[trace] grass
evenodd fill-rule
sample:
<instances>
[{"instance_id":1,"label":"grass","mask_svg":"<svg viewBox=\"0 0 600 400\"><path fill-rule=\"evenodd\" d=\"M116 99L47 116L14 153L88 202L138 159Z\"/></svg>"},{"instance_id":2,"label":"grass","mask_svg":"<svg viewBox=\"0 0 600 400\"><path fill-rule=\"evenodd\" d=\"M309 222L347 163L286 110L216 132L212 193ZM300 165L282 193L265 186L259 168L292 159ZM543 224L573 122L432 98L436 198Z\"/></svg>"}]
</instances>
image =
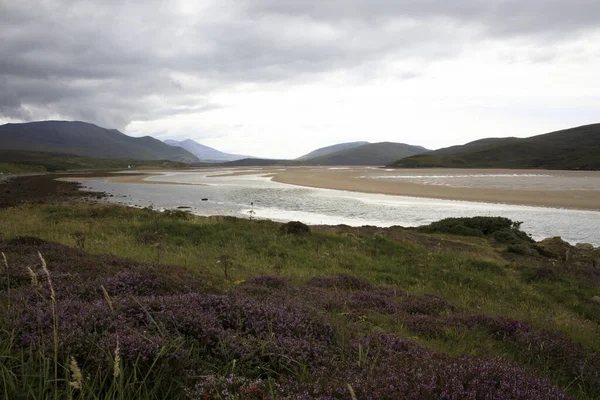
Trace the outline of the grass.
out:
<instances>
[{"instance_id":1,"label":"grass","mask_svg":"<svg viewBox=\"0 0 600 400\"><path fill-rule=\"evenodd\" d=\"M0 173L7 174L32 173L66 171L87 170L121 170L126 169L130 166L140 169L181 168L188 168L189 164L174 161L164 160L145 160L123 159L109 159L86 157L69 154L45 152L10 150L0 150L0 157L4 162L0 162Z\"/></svg>"},{"instance_id":2,"label":"grass","mask_svg":"<svg viewBox=\"0 0 600 400\"><path fill-rule=\"evenodd\" d=\"M560 170L598 170L600 166L600 142L599 138L600 124L592 124L526 138L490 138L480 140L463 145L441 149L424 154L419 154L398 160L388 166L399 168L526 168Z\"/></svg>"},{"instance_id":3,"label":"grass","mask_svg":"<svg viewBox=\"0 0 600 400\"><path fill-rule=\"evenodd\" d=\"M538 390L542 384L529 376L544 377L578 399L600 397L600 385L590 377L598 366L600 308L590 299L598 293L598 271L587 267L586 260L597 253L575 255L569 266L547 257L506 253L507 245L487 236L455 236L428 230L382 230L381 234L316 232L304 235L283 234L279 223L223 217L195 217L179 211L159 213L152 210L88 204L44 204L0 209L2 248L8 261L0 280L0 306L13 316L0 321L0 377L4 382L6 399L33 387L24 398L44 398L57 389L61 397L156 398L167 395L184 396L176 387L181 384L190 398L237 398L295 397L306 387L314 394L349 397L348 384L359 399L378 390L367 385L358 371L372 371L375 384L382 375L405 383L415 366L437 377L440 387L444 385L445 373L460 364L460 371L485 368L500 377L515 364L523 386ZM37 249L45 256L49 271L38 294L32 294L25 266L40 266ZM44 304L49 308L48 340L26 317ZM387 353L389 334L413 344L402 347L415 361L399 363L396 355ZM71 357L75 357L85 377L82 391L67 385L73 378ZM121 373L118 380L113 375L116 343L121 343ZM24 345L23 333L29 328L37 339ZM175 377L168 372L178 364L172 357L179 357L182 366ZM36 242L25 235L68 247ZM88 307L96 311L97 319L88 319ZM57 298L54 303L48 284L53 283ZM410 397L413 386L397 391ZM525 242L527 253L535 245Z\"/></svg>"}]
</instances>

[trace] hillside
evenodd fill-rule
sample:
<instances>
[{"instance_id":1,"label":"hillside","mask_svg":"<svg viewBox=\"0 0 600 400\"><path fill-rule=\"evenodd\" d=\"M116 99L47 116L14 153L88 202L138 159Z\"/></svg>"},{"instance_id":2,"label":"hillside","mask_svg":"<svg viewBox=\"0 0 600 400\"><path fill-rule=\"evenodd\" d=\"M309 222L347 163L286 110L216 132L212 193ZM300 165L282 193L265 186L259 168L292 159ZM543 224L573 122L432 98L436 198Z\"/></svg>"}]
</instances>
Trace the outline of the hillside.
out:
<instances>
[{"instance_id":1,"label":"hillside","mask_svg":"<svg viewBox=\"0 0 600 400\"><path fill-rule=\"evenodd\" d=\"M342 143L320 148L315 150L296 159L297 160L306 160L321 156L325 156L325 155L345 150L369 144L369 142L363 141L355 142Z\"/></svg>"},{"instance_id":2,"label":"hillside","mask_svg":"<svg viewBox=\"0 0 600 400\"><path fill-rule=\"evenodd\" d=\"M78 156L71 154L40 152L23 151L17 150L0 150L0 173L55 172L60 171L64 171L100 169L104 170L113 169L126 169L130 166L136 169L161 168L184 168L189 166L189 164L175 161L165 160L147 160L95 158Z\"/></svg>"},{"instance_id":3,"label":"hillside","mask_svg":"<svg viewBox=\"0 0 600 400\"><path fill-rule=\"evenodd\" d=\"M172 140L164 140L165 143L171 146L178 146L188 151L193 154L201 160L207 162L221 162L234 161L250 157L244 155L225 153L205 145L200 144L195 141L190 139L187 139L182 141Z\"/></svg>"},{"instance_id":4,"label":"hillside","mask_svg":"<svg viewBox=\"0 0 600 400\"><path fill-rule=\"evenodd\" d=\"M13 150L36 151L72 154L85 157L116 159L154 160L168 160L182 162L191 162L198 161L197 157L182 148L173 147L149 136L138 138L130 137L116 130L105 129L89 123L73 121L43 121L29 123L7 124L0 126L0 150Z\"/></svg>"},{"instance_id":5,"label":"hillside","mask_svg":"<svg viewBox=\"0 0 600 400\"><path fill-rule=\"evenodd\" d=\"M490 138L471 142L461 146L455 146L397 160L387 167L398 168L451 167L458 168L519 168L600 170L600 124L592 124L535 136L528 138Z\"/></svg>"},{"instance_id":6,"label":"hillside","mask_svg":"<svg viewBox=\"0 0 600 400\"><path fill-rule=\"evenodd\" d=\"M195 216L180 209L158 210L90 203L104 194L79 191L80 183L56 181L56 175L16 177L0 185L0 254L0 375L2 399L85 399L92 398L121 399L424 399L600 399L600 343L597 336L600 317L598 290L600 249L586 245L572 246L556 237L536 242L518 228L521 223L500 217L449 218L416 228L391 227L307 226L296 221L284 224L266 220Z\"/></svg>"},{"instance_id":7,"label":"hillside","mask_svg":"<svg viewBox=\"0 0 600 400\"><path fill-rule=\"evenodd\" d=\"M283 159L252 159L248 158L226 163L227 166L317 166L322 165L326 166L345 165L366 165L379 166L387 164L401 157L429 151L423 147L391 142L382 142L380 143L370 143L308 159L285 160Z\"/></svg>"},{"instance_id":8,"label":"hillside","mask_svg":"<svg viewBox=\"0 0 600 400\"><path fill-rule=\"evenodd\" d=\"M252 158L251 158L242 159L224 163L223 165L233 167L242 167L265 166L296 166L307 165L305 162L293 160L279 159Z\"/></svg>"},{"instance_id":9,"label":"hillside","mask_svg":"<svg viewBox=\"0 0 600 400\"><path fill-rule=\"evenodd\" d=\"M372 143L329 154L323 156L312 158L305 162L310 165L385 165L400 158L425 152L428 151L424 147L392 142L381 142L379 143Z\"/></svg>"}]
</instances>

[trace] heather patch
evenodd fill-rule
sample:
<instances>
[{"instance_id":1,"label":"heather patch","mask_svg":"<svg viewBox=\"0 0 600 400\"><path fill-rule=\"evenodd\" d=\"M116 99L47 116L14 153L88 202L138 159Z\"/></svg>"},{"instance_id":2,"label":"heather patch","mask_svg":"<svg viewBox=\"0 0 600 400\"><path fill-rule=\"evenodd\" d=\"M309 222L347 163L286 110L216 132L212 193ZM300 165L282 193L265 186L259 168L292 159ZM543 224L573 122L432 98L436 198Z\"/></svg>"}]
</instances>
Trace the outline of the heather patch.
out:
<instances>
[{"instance_id":1,"label":"heather patch","mask_svg":"<svg viewBox=\"0 0 600 400\"><path fill-rule=\"evenodd\" d=\"M257 277L252 277L244 281L244 285L253 285L265 287L273 289L281 289L285 288L289 286L289 280L278 276L255 276Z\"/></svg>"}]
</instances>

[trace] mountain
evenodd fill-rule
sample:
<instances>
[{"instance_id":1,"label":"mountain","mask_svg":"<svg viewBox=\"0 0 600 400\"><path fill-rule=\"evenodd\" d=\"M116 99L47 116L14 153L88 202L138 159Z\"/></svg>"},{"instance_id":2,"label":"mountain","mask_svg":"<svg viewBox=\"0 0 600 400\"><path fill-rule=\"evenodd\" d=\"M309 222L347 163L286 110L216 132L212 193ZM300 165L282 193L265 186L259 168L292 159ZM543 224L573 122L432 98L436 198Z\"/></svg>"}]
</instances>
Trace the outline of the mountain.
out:
<instances>
[{"instance_id":1,"label":"mountain","mask_svg":"<svg viewBox=\"0 0 600 400\"><path fill-rule=\"evenodd\" d=\"M198 161L197 157L184 149L170 146L158 140L148 136L137 138L128 136L114 129L109 130L89 123L74 121L43 121L29 123L7 124L0 126L0 150L14 150L35 151L72 154L86 157L116 159L153 160L168 160L182 162L191 162Z\"/></svg>"},{"instance_id":2,"label":"mountain","mask_svg":"<svg viewBox=\"0 0 600 400\"><path fill-rule=\"evenodd\" d=\"M223 162L239 160L250 157L244 155L232 154L222 152L215 149L198 143L190 139L181 141L173 140L164 140L165 143L171 146L178 146L190 152L203 161L210 162Z\"/></svg>"},{"instance_id":3,"label":"mountain","mask_svg":"<svg viewBox=\"0 0 600 400\"><path fill-rule=\"evenodd\" d=\"M297 166L308 165L300 161L293 160L279 159L250 158L241 159L224 163L223 165L231 167L253 167L276 166Z\"/></svg>"},{"instance_id":4,"label":"mountain","mask_svg":"<svg viewBox=\"0 0 600 400\"><path fill-rule=\"evenodd\" d=\"M347 148L343 150L307 159L284 160L282 159L243 159L226 163L227 166L317 166L322 165L326 166L345 165L361 165L380 166L388 164L399 157L404 157L429 151L423 147L391 142L382 142L380 143L369 143L355 147Z\"/></svg>"},{"instance_id":5,"label":"mountain","mask_svg":"<svg viewBox=\"0 0 600 400\"><path fill-rule=\"evenodd\" d=\"M321 156L353 148L361 146L370 143L365 141L359 141L357 142L351 142L338 144L325 147L317 149L296 159L297 160L306 160Z\"/></svg>"},{"instance_id":6,"label":"mountain","mask_svg":"<svg viewBox=\"0 0 600 400\"><path fill-rule=\"evenodd\" d=\"M459 146L455 146L397 160L388 167L401 168L444 167L463 168L502 168L573 169L600 170L600 124L592 124L535 136L527 138L492 138L482 139Z\"/></svg>"},{"instance_id":7,"label":"mountain","mask_svg":"<svg viewBox=\"0 0 600 400\"><path fill-rule=\"evenodd\" d=\"M79 156L71 154L59 153L13 150L0 150L0 173L54 172L59 171L67 171L100 169L104 170L113 169L127 169L130 165L136 169L155 168L167 168L172 169L189 167L190 163L185 163L167 160L147 160L94 158Z\"/></svg>"},{"instance_id":8,"label":"mountain","mask_svg":"<svg viewBox=\"0 0 600 400\"><path fill-rule=\"evenodd\" d=\"M304 161L310 165L371 165L378 166L388 164L394 160L412 155L423 153L429 151L423 147L391 142L382 142L378 143L371 143L324 155Z\"/></svg>"}]
</instances>

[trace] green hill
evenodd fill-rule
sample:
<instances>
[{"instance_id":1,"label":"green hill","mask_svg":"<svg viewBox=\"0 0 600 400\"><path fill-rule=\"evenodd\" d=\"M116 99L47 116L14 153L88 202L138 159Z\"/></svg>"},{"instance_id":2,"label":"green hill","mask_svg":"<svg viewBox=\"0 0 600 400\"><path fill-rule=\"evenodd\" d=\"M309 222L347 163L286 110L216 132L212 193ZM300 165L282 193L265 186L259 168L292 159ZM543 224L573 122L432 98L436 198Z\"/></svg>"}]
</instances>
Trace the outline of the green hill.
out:
<instances>
[{"instance_id":1,"label":"green hill","mask_svg":"<svg viewBox=\"0 0 600 400\"><path fill-rule=\"evenodd\" d=\"M299 166L307 164L300 161L292 160L278 159L252 158L246 158L237 160L220 164L221 165L231 167L235 167L274 166Z\"/></svg>"},{"instance_id":2,"label":"green hill","mask_svg":"<svg viewBox=\"0 0 600 400\"><path fill-rule=\"evenodd\" d=\"M144 168L180 168L190 166L186 163L167 160L145 160L123 159L104 159L78 156L70 154L13 150L0 150L0 173L54 172L59 171L100 169L104 170L111 169L126 169L130 166L137 169Z\"/></svg>"},{"instance_id":3,"label":"green hill","mask_svg":"<svg viewBox=\"0 0 600 400\"><path fill-rule=\"evenodd\" d=\"M389 142L382 142L380 143L369 143L326 154L308 159L298 159L294 160L249 158L226 163L223 165L232 166L311 166L360 165L365 165L378 166L385 165L399 158L428 151L425 147Z\"/></svg>"},{"instance_id":4,"label":"green hill","mask_svg":"<svg viewBox=\"0 0 600 400\"><path fill-rule=\"evenodd\" d=\"M363 141L355 142L342 143L320 148L312 151L309 153L297 158L297 160L307 160L333 153L353 148L369 144L369 142Z\"/></svg>"},{"instance_id":5,"label":"green hill","mask_svg":"<svg viewBox=\"0 0 600 400\"><path fill-rule=\"evenodd\" d=\"M406 144L389 142L381 142L379 143L371 143L309 159L304 162L310 165L385 165L397 159L429 151L422 146L414 146Z\"/></svg>"},{"instance_id":6,"label":"green hill","mask_svg":"<svg viewBox=\"0 0 600 400\"><path fill-rule=\"evenodd\" d=\"M600 170L600 124L592 124L521 139L517 138L491 138L479 140L460 146L455 146L401 159L387 166L394 168L424 168L429 167L464 168L519 168Z\"/></svg>"},{"instance_id":7,"label":"green hill","mask_svg":"<svg viewBox=\"0 0 600 400\"><path fill-rule=\"evenodd\" d=\"M97 158L117 159L152 160L168 160L182 162L190 162L199 161L197 157L182 148L170 146L158 140L148 136L139 138L130 137L116 130L105 129L92 124L74 121L43 121L30 123L8 124L0 126L0 149L74 154L78 156Z\"/></svg>"}]
</instances>

